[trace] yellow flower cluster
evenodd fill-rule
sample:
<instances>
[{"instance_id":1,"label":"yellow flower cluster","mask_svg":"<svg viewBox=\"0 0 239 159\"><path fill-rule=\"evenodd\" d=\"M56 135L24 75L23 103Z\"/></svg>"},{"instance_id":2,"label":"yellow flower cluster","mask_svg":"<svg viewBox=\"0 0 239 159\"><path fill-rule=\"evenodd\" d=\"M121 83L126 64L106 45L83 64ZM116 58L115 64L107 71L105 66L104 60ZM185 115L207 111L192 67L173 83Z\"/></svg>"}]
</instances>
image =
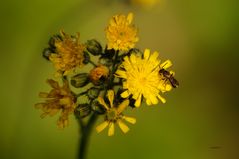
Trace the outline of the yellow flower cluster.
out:
<instances>
[{"instance_id":1,"label":"yellow flower cluster","mask_svg":"<svg viewBox=\"0 0 239 159\"><path fill-rule=\"evenodd\" d=\"M136 27L132 24L134 14L130 13L127 16L122 14L113 16L106 29L106 33L107 43L105 48L95 39L88 40L85 44L81 44L79 40L79 33L75 36L68 35L61 31L60 35L54 36L52 42L43 54L46 59L51 61L54 65L58 74L60 74L63 81L63 87L57 81L51 80L47 81L53 89L48 93L40 93L40 97L46 99L45 102L37 103L35 106L43 111L41 117L52 116L61 111L60 117L57 122L58 127L63 128L69 124L69 115L74 113L77 118L80 122L83 133L90 126L95 115L104 114L104 121L96 127L96 131L100 132L108 127L108 136L114 135L115 129L115 125L119 126L123 133L126 133L130 130L126 123L136 124L136 118L125 116L124 113L127 107L140 107L144 101L148 105L155 105L160 102L165 103L166 99L162 97L164 93L178 87L179 83L174 77L174 72L166 70L173 64L169 59L161 63L160 55L157 51L151 52L148 48L142 52L134 46L139 39ZM81 67L87 64L91 64L91 69L87 72L82 72L76 73L76 69ZM87 122L80 121L87 116L91 116ZM78 100L81 96L86 96L87 101ZM77 92L72 92L70 86L80 90ZM98 58L98 64L91 60Z\"/></svg>"}]
</instances>

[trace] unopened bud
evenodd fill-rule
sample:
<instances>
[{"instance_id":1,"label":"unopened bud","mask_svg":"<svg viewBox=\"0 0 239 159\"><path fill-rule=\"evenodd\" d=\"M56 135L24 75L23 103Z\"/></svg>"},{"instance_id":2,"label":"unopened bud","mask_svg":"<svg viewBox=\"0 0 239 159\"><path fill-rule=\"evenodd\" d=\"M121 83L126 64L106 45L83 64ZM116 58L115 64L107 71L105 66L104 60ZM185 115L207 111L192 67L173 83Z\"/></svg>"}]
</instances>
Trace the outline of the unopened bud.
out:
<instances>
[{"instance_id":1,"label":"unopened bud","mask_svg":"<svg viewBox=\"0 0 239 159\"><path fill-rule=\"evenodd\" d=\"M83 62L84 64L88 64L90 60L90 56L85 50L84 52L84 58Z\"/></svg>"},{"instance_id":2,"label":"unopened bud","mask_svg":"<svg viewBox=\"0 0 239 159\"><path fill-rule=\"evenodd\" d=\"M87 50L93 55L96 55L94 56L101 54L102 52L102 46L101 45L97 40L93 39L92 40L88 40L86 43Z\"/></svg>"},{"instance_id":3,"label":"unopened bud","mask_svg":"<svg viewBox=\"0 0 239 159\"><path fill-rule=\"evenodd\" d=\"M89 83L88 74L86 73L81 73L79 74L78 74L72 77L71 80L71 85L77 88L82 87L83 87Z\"/></svg>"},{"instance_id":4,"label":"unopened bud","mask_svg":"<svg viewBox=\"0 0 239 159\"><path fill-rule=\"evenodd\" d=\"M83 118L87 116L91 113L91 108L89 104L85 103L86 104L80 104L75 108L74 112L77 118Z\"/></svg>"},{"instance_id":5,"label":"unopened bud","mask_svg":"<svg viewBox=\"0 0 239 159\"><path fill-rule=\"evenodd\" d=\"M101 106L100 105L97 99L93 100L93 101L91 105L92 106L92 110L98 114L104 114L105 113L105 109Z\"/></svg>"},{"instance_id":6,"label":"unopened bud","mask_svg":"<svg viewBox=\"0 0 239 159\"><path fill-rule=\"evenodd\" d=\"M107 67L103 65L100 65L96 67L91 70L89 76L90 80L93 84L97 85L102 82L102 80L108 79L107 78L109 74L109 70L108 67Z\"/></svg>"},{"instance_id":7,"label":"unopened bud","mask_svg":"<svg viewBox=\"0 0 239 159\"><path fill-rule=\"evenodd\" d=\"M87 93L87 96L91 99L95 99L99 96L100 90L101 89L96 88L92 87L94 88L90 88Z\"/></svg>"},{"instance_id":8,"label":"unopened bud","mask_svg":"<svg viewBox=\"0 0 239 159\"><path fill-rule=\"evenodd\" d=\"M100 58L99 63L103 65L108 66L108 67L112 65L113 63L112 59L106 58Z\"/></svg>"},{"instance_id":9,"label":"unopened bud","mask_svg":"<svg viewBox=\"0 0 239 159\"><path fill-rule=\"evenodd\" d=\"M42 53L42 56L47 60L49 60L49 58L52 53L52 52L49 48L45 48Z\"/></svg>"}]
</instances>

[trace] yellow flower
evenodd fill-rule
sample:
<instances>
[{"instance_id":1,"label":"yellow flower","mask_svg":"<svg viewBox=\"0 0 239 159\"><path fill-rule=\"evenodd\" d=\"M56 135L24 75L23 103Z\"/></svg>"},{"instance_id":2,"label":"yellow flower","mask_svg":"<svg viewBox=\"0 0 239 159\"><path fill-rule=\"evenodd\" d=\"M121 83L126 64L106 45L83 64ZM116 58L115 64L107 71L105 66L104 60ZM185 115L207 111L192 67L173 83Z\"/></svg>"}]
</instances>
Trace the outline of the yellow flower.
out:
<instances>
[{"instance_id":1,"label":"yellow flower","mask_svg":"<svg viewBox=\"0 0 239 159\"><path fill-rule=\"evenodd\" d=\"M100 65L94 68L90 71L89 76L90 80L95 84L98 84L100 79L103 78L101 77L107 78L109 74L109 70L106 66L102 65Z\"/></svg>"},{"instance_id":2,"label":"yellow flower","mask_svg":"<svg viewBox=\"0 0 239 159\"><path fill-rule=\"evenodd\" d=\"M114 135L115 125L117 123L123 133L127 133L129 130L128 126L125 124L124 124L123 120L124 120L132 124L134 124L136 123L136 119L131 117L124 116L122 113L129 104L129 100L127 99L125 100L120 104L118 106L114 105L113 100L114 102L114 91L112 90L108 90L107 94L110 104L110 106L107 105L102 97L98 97L98 100L101 105L106 109L106 112L105 121L96 127L96 130L98 133L105 129L109 125L108 136L110 136Z\"/></svg>"},{"instance_id":3,"label":"yellow flower","mask_svg":"<svg viewBox=\"0 0 239 159\"><path fill-rule=\"evenodd\" d=\"M76 106L75 99L70 90L69 85L67 81L66 80L61 88L59 85L59 83L51 79L47 80L48 84L52 87L52 90L48 93L42 92L38 95L42 98L46 98L46 101L44 102L35 104L35 106L37 109L41 109L43 112L44 113L40 116L43 118L48 115L50 116L54 116L56 114L60 111L61 111L61 114L57 122L58 127L61 128L67 127L69 123L68 116L73 113Z\"/></svg>"},{"instance_id":4,"label":"yellow flower","mask_svg":"<svg viewBox=\"0 0 239 159\"><path fill-rule=\"evenodd\" d=\"M133 17L133 13L129 13L127 16L127 17L124 15L116 15L111 19L107 28L106 29L106 35L108 42L108 49L111 49L123 51L127 51L132 48L134 48L135 44L139 39L137 36L137 30L133 24L132 23Z\"/></svg>"},{"instance_id":5,"label":"yellow flower","mask_svg":"<svg viewBox=\"0 0 239 159\"><path fill-rule=\"evenodd\" d=\"M131 57L126 56L122 64L118 70L116 72L115 76L125 79L123 83L123 88L126 90L120 95L124 98L126 98L132 95L132 98L136 100L135 105L138 108L141 104L142 98L143 96L146 100L146 104L148 105L157 104L160 99L164 104L167 101L162 97L161 97L160 93L164 92L169 91L173 88L172 87L159 73L159 69L164 68L165 69L171 66L171 62L168 60L165 62L161 64L160 63L159 57L159 53L155 51L156 52L150 53L150 49L145 49L143 57L140 56L135 54L134 53L129 56Z\"/></svg>"},{"instance_id":6,"label":"yellow flower","mask_svg":"<svg viewBox=\"0 0 239 159\"><path fill-rule=\"evenodd\" d=\"M158 3L159 0L130 0L131 2L132 3L136 5L139 5L145 7L151 7L155 5L157 3Z\"/></svg>"},{"instance_id":7,"label":"yellow flower","mask_svg":"<svg viewBox=\"0 0 239 159\"><path fill-rule=\"evenodd\" d=\"M79 42L79 33L74 37L64 33L65 32L61 31L61 38L55 38L55 44L54 44L56 48L56 53L52 53L49 58L53 63L57 71L57 73L61 75L63 72L63 75L66 75L70 73L68 72L74 71L77 67L81 67L85 64L83 64L84 58L83 52L85 48L85 46Z\"/></svg>"}]
</instances>

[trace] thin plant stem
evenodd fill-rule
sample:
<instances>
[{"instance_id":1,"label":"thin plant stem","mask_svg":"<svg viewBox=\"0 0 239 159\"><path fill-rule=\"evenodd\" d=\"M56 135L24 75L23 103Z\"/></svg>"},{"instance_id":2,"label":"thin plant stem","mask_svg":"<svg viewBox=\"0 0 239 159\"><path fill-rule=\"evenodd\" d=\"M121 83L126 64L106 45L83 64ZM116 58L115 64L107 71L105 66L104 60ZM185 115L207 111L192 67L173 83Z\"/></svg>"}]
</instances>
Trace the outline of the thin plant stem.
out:
<instances>
[{"instance_id":1,"label":"thin plant stem","mask_svg":"<svg viewBox=\"0 0 239 159\"><path fill-rule=\"evenodd\" d=\"M79 146L78 159L84 159L86 158L87 150L89 142L91 131L95 122L96 122L98 115L95 113L94 112L85 125L82 120L82 119L79 118L79 125L81 128L81 135L79 139ZM105 96L108 89L112 89L114 84L114 73L116 70L116 64L119 52L120 51L116 51L116 53L112 67L112 69L111 73L109 77L109 81L108 85L107 85L105 90L104 95ZM96 66L93 61L89 61L91 64ZM78 94L78 96L85 94L85 92L81 92L83 93ZM90 104L92 104L91 102Z\"/></svg>"},{"instance_id":2,"label":"thin plant stem","mask_svg":"<svg viewBox=\"0 0 239 159\"><path fill-rule=\"evenodd\" d=\"M78 159L84 159L86 158L87 150L87 149L89 142L91 131L95 122L96 122L97 118L97 114L94 113L90 118L87 124L87 125L84 126L81 132L81 136L79 140L80 140L79 143L80 141L79 150Z\"/></svg>"}]
</instances>

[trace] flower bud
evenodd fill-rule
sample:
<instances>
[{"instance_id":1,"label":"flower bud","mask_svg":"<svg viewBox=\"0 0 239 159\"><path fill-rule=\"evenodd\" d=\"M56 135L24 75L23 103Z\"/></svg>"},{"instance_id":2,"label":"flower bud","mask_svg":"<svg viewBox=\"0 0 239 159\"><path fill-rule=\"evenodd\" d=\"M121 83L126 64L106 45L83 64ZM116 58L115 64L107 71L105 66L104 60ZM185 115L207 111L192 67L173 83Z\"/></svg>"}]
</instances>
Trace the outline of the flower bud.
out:
<instances>
[{"instance_id":1,"label":"flower bud","mask_svg":"<svg viewBox=\"0 0 239 159\"><path fill-rule=\"evenodd\" d=\"M92 87L94 88L90 88L87 92L87 96L91 99L95 99L99 96L100 90L101 89L96 88Z\"/></svg>"},{"instance_id":2,"label":"flower bud","mask_svg":"<svg viewBox=\"0 0 239 159\"><path fill-rule=\"evenodd\" d=\"M91 105L92 109L92 110L98 114L104 114L105 113L105 109L101 106L100 105L97 99L93 100L93 101Z\"/></svg>"},{"instance_id":3,"label":"flower bud","mask_svg":"<svg viewBox=\"0 0 239 159\"><path fill-rule=\"evenodd\" d=\"M96 85L101 84L99 83L103 81L101 80L104 80L108 77L109 73L109 69L105 66L104 65L100 65L96 67L91 70L89 76L91 82Z\"/></svg>"},{"instance_id":4,"label":"flower bud","mask_svg":"<svg viewBox=\"0 0 239 159\"><path fill-rule=\"evenodd\" d=\"M83 87L89 83L88 74L86 73L81 73L79 74L78 74L72 77L71 80L71 85L75 87L76 88Z\"/></svg>"},{"instance_id":5,"label":"flower bud","mask_svg":"<svg viewBox=\"0 0 239 159\"><path fill-rule=\"evenodd\" d=\"M102 47L98 41L94 39L90 40L89 39L86 43L87 50L93 55L96 56L102 53Z\"/></svg>"},{"instance_id":6,"label":"flower bud","mask_svg":"<svg viewBox=\"0 0 239 159\"><path fill-rule=\"evenodd\" d=\"M75 108L74 112L76 117L79 118L83 118L87 116L91 113L91 108L89 104L85 103L86 104L80 104Z\"/></svg>"},{"instance_id":7,"label":"flower bud","mask_svg":"<svg viewBox=\"0 0 239 159\"><path fill-rule=\"evenodd\" d=\"M88 64L90 60L90 56L85 50L84 52L84 59L83 63L86 64Z\"/></svg>"},{"instance_id":8,"label":"flower bud","mask_svg":"<svg viewBox=\"0 0 239 159\"><path fill-rule=\"evenodd\" d=\"M49 48L45 48L42 53L42 56L47 60L49 60L49 58L52 53L52 52Z\"/></svg>"},{"instance_id":9,"label":"flower bud","mask_svg":"<svg viewBox=\"0 0 239 159\"><path fill-rule=\"evenodd\" d=\"M112 59L106 58L100 58L99 61L99 63L108 67L112 65L113 63Z\"/></svg>"},{"instance_id":10,"label":"flower bud","mask_svg":"<svg viewBox=\"0 0 239 159\"><path fill-rule=\"evenodd\" d=\"M48 60L49 60L49 58L52 53L56 53L56 49L55 44L56 39L58 39L61 37L59 35L55 35L51 37L50 38L48 42L48 48L45 48L42 53L43 57Z\"/></svg>"}]
</instances>

